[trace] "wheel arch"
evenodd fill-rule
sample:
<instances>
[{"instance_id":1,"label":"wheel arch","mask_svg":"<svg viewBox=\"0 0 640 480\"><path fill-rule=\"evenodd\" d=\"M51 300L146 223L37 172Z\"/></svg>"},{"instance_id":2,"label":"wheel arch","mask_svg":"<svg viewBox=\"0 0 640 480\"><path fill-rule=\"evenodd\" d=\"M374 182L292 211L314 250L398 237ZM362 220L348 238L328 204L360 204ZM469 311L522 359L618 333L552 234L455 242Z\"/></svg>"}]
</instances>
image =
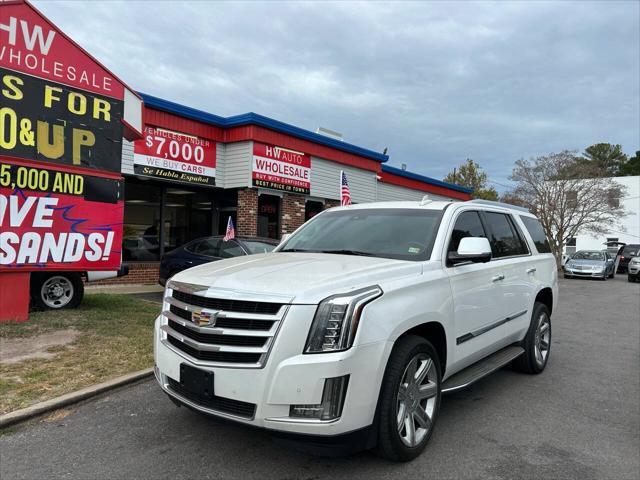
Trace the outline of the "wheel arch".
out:
<instances>
[{"instance_id":1,"label":"wheel arch","mask_svg":"<svg viewBox=\"0 0 640 480\"><path fill-rule=\"evenodd\" d=\"M434 321L430 321L415 326L406 331L395 340L394 345L403 337L409 335L414 335L419 336L429 341L433 345L439 357L441 368L441 373L444 377L447 363L447 340L445 328L440 322Z\"/></svg>"},{"instance_id":2,"label":"wheel arch","mask_svg":"<svg viewBox=\"0 0 640 480\"><path fill-rule=\"evenodd\" d=\"M545 287L540 290L537 294L535 298L535 302L543 303L548 309L551 315L553 311L553 290L549 287Z\"/></svg>"}]
</instances>

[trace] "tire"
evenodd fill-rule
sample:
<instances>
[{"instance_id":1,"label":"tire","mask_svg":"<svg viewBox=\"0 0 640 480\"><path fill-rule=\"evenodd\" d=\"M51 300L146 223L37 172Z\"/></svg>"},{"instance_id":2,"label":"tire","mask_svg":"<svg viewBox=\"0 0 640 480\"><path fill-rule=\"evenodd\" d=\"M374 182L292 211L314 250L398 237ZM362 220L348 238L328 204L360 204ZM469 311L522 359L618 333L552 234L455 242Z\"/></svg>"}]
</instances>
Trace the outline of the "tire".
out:
<instances>
[{"instance_id":1,"label":"tire","mask_svg":"<svg viewBox=\"0 0 640 480\"><path fill-rule=\"evenodd\" d=\"M30 289L32 308L36 310L56 310L66 308L75 308L81 303L84 293L84 287L82 279L79 273L73 272L53 272L51 273L32 273L31 279Z\"/></svg>"},{"instance_id":2,"label":"tire","mask_svg":"<svg viewBox=\"0 0 640 480\"><path fill-rule=\"evenodd\" d=\"M440 406L441 392L441 370L439 358L433 346L424 338L412 335L408 335L399 339L392 351L384 375L380 397L380 414L378 422L378 434L377 455L393 461L408 461L417 457L425 448L433 432ZM411 368L415 368L414 383L405 381L411 378ZM401 416L405 421L398 421ZM421 372L425 373L420 380ZM413 427L413 438L410 432Z\"/></svg>"},{"instance_id":3,"label":"tire","mask_svg":"<svg viewBox=\"0 0 640 480\"><path fill-rule=\"evenodd\" d=\"M549 357L551 341L551 323L549 311L546 305L536 301L533 310L529 329L522 343L525 352L513 362L513 366L519 371L530 374L538 374L544 371ZM547 325L546 330L542 325ZM541 328L545 330L540 332Z\"/></svg>"},{"instance_id":4,"label":"tire","mask_svg":"<svg viewBox=\"0 0 640 480\"><path fill-rule=\"evenodd\" d=\"M628 276L627 274L628 282L634 283L635 281L635 280L634 276L633 276L629 274Z\"/></svg>"}]
</instances>

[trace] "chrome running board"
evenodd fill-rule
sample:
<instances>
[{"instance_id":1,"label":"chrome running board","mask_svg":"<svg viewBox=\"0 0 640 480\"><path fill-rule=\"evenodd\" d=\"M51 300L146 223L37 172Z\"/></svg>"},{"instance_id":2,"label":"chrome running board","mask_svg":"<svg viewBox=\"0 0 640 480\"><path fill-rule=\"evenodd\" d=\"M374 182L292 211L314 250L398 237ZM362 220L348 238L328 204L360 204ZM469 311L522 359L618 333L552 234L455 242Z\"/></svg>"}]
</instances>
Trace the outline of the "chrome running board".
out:
<instances>
[{"instance_id":1,"label":"chrome running board","mask_svg":"<svg viewBox=\"0 0 640 480\"><path fill-rule=\"evenodd\" d=\"M524 349L519 346L509 346L473 364L450 377L443 383L442 390L442 394L451 393L465 388L486 376L506 365L524 353Z\"/></svg>"}]
</instances>

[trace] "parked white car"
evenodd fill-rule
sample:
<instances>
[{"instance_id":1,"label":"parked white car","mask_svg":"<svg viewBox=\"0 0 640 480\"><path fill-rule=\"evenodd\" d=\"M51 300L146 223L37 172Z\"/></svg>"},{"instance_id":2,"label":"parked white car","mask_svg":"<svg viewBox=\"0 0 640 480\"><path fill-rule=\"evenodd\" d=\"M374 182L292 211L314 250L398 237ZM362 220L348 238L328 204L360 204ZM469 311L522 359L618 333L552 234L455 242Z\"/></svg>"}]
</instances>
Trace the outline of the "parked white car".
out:
<instances>
[{"instance_id":1,"label":"parked white car","mask_svg":"<svg viewBox=\"0 0 640 480\"><path fill-rule=\"evenodd\" d=\"M162 389L177 403L207 414L258 427L318 447L335 446L343 452L374 447L386 458L403 461L419 456L433 432L443 393L459 390L511 362L521 371L534 374L542 372L548 362L551 342L551 315L558 299L556 264L540 224L530 212L510 205L481 201L435 202L425 201L376 203L334 208L321 213L298 229L272 253L223 260L189 269L175 275L167 285L162 312L155 324L155 375Z\"/></svg>"}]
</instances>

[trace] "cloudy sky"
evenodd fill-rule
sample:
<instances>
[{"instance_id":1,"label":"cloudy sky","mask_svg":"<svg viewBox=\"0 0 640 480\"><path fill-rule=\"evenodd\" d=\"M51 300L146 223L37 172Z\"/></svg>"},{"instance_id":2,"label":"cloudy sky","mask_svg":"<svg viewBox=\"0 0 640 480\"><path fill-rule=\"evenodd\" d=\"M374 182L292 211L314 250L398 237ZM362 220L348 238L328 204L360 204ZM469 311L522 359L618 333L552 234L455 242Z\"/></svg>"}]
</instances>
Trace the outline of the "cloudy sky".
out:
<instances>
[{"instance_id":1,"label":"cloudy sky","mask_svg":"<svg viewBox=\"0 0 640 480\"><path fill-rule=\"evenodd\" d=\"M470 156L481 164L499 190L503 190L515 159L567 149L582 149L596 142L620 143L628 154L640 148L640 1L581 1L562 2L541 1L368 3L230 2L92 2L91 6L80 2L34 1L40 10L135 89L224 116L252 111L311 130L323 126L343 133L345 141L379 151L388 146L391 165L407 164L410 170L439 178Z\"/></svg>"}]
</instances>

